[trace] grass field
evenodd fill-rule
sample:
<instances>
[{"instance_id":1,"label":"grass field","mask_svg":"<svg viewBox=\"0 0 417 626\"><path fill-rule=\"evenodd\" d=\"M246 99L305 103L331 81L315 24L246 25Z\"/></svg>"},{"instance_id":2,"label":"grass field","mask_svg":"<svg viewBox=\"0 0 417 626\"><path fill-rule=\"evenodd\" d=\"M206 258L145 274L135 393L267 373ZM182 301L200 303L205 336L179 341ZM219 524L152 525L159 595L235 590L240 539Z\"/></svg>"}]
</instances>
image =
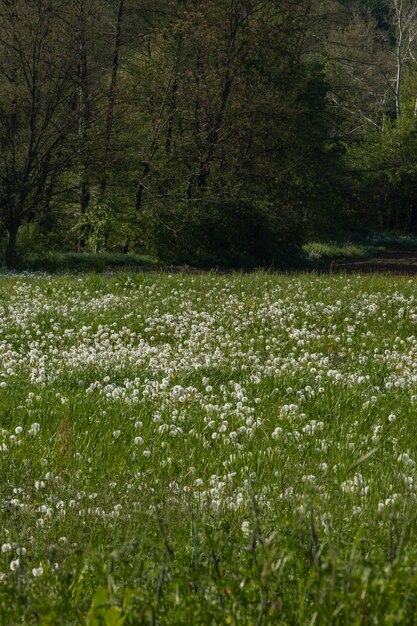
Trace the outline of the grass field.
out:
<instances>
[{"instance_id":1,"label":"grass field","mask_svg":"<svg viewBox=\"0 0 417 626\"><path fill-rule=\"evenodd\" d=\"M0 624L86 625L93 626L233 624L237 625L410 624L417 622L417 279L381 276L163 275L87 276L82 277L4 276L0 277Z\"/></svg>"}]
</instances>

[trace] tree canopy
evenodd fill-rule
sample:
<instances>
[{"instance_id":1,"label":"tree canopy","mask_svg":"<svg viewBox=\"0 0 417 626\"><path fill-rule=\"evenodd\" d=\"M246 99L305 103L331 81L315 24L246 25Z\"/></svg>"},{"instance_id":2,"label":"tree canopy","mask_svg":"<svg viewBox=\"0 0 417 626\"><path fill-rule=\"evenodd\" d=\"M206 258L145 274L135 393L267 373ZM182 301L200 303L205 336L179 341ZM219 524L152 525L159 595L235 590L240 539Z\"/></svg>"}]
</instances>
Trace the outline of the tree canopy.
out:
<instances>
[{"instance_id":1,"label":"tree canopy","mask_svg":"<svg viewBox=\"0 0 417 626\"><path fill-rule=\"evenodd\" d=\"M31 229L32 244L53 249L138 251L164 258L192 258L201 255L266 263L280 262L307 238L349 228L417 230L417 126L417 2L407 0L127 0L0 0L0 238L6 265L15 265L21 231Z\"/></svg>"}]
</instances>

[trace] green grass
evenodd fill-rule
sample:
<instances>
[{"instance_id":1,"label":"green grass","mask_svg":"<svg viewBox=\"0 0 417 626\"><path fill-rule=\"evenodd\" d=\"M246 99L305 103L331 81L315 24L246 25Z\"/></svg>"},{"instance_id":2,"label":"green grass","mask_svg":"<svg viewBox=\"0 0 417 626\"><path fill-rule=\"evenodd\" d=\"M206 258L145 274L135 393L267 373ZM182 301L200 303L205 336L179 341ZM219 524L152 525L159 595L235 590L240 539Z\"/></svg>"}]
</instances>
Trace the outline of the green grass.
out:
<instances>
[{"instance_id":1,"label":"green grass","mask_svg":"<svg viewBox=\"0 0 417 626\"><path fill-rule=\"evenodd\" d=\"M417 248L417 237L394 232L382 232L365 235L359 233L344 241L328 241L322 242L318 241L306 243L302 249L306 262L312 267L320 268L328 265L333 261L366 259L384 252L394 249L402 248L409 249Z\"/></svg>"},{"instance_id":2,"label":"green grass","mask_svg":"<svg viewBox=\"0 0 417 626\"><path fill-rule=\"evenodd\" d=\"M333 242L311 242L303 246L303 251L309 260L313 261L321 259L323 260L342 259L351 259L366 258L370 251L368 246L350 243L341 244ZM370 249L373 253L375 249L373 245Z\"/></svg>"},{"instance_id":3,"label":"green grass","mask_svg":"<svg viewBox=\"0 0 417 626\"><path fill-rule=\"evenodd\" d=\"M403 247L408 248L413 248L417 247L417 236L394 231L389 231L385 232L373 233L369 237L371 244L379 246L391 247L395 247L399 248Z\"/></svg>"},{"instance_id":4,"label":"green grass","mask_svg":"<svg viewBox=\"0 0 417 626\"><path fill-rule=\"evenodd\" d=\"M137 274L116 276L0 276L0 624L174 625L415 624L417 612L417 507L416 279L381 276L285 276L262 274L224 276L204 275Z\"/></svg>"}]
</instances>

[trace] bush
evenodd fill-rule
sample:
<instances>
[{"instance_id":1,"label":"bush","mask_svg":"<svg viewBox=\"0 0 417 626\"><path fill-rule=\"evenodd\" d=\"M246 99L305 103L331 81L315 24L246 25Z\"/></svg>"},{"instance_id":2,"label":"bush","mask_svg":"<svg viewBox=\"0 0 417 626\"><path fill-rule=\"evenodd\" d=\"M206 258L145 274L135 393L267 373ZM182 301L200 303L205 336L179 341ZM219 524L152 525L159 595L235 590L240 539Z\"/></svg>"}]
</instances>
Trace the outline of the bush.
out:
<instances>
[{"instance_id":1,"label":"bush","mask_svg":"<svg viewBox=\"0 0 417 626\"><path fill-rule=\"evenodd\" d=\"M299 264L301 256L302 230L296 214L289 209L284 211L273 203L258 201L252 203L240 202L218 205L206 205L192 209L181 205L173 208L162 207L158 213L142 215L144 237L142 244L147 252L160 258L196 264L201 264L202 259L212 259L217 264L242 267L265 266L285 267Z\"/></svg>"},{"instance_id":2,"label":"bush","mask_svg":"<svg viewBox=\"0 0 417 626\"><path fill-rule=\"evenodd\" d=\"M31 253L20 259L18 269L22 269L34 271L45 271L53 273L68 272L93 272L100 273L105 271L141 268L152 266L152 260L148 258L132 255L109 253L94 254L70 252L61 253L53 251L48 251L41 253Z\"/></svg>"}]
</instances>

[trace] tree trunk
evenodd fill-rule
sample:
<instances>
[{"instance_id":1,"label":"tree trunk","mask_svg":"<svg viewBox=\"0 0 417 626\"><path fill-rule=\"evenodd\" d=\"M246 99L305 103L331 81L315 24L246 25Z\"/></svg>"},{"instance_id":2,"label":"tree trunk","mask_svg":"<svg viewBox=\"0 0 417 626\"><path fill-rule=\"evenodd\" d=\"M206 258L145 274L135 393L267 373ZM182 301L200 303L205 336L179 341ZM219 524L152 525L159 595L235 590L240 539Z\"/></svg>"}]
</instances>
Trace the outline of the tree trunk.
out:
<instances>
[{"instance_id":1,"label":"tree trunk","mask_svg":"<svg viewBox=\"0 0 417 626\"><path fill-rule=\"evenodd\" d=\"M173 73L173 77L171 90L170 90L168 123L165 147L167 156L170 156L172 147L172 143L174 126L174 119L177 109L178 79L179 77L182 45L182 36L181 34L177 37L176 35L177 45L176 55Z\"/></svg>"},{"instance_id":2,"label":"tree trunk","mask_svg":"<svg viewBox=\"0 0 417 626\"><path fill-rule=\"evenodd\" d=\"M397 120L401 115L401 96L402 84L403 62L403 53L404 55L403 46L404 35L403 14L403 0L397 0L395 3L395 7L397 23L397 32L396 55L396 66L397 64L396 73L395 91L396 111Z\"/></svg>"},{"instance_id":3,"label":"tree trunk","mask_svg":"<svg viewBox=\"0 0 417 626\"><path fill-rule=\"evenodd\" d=\"M214 156L219 146L221 132L224 122L234 80L233 62L234 52L236 45L237 35L242 22L238 12L231 14L230 21L230 30L229 34L226 58L224 64L224 75L222 88L220 96L220 108L214 121L213 119L211 130L208 137L208 147L205 156L200 165L200 169L197 178L197 184L200 189L204 189L211 174Z\"/></svg>"},{"instance_id":4,"label":"tree trunk","mask_svg":"<svg viewBox=\"0 0 417 626\"><path fill-rule=\"evenodd\" d=\"M78 246L79 252L85 249L87 243L87 239L89 231L89 226L86 221L86 214L89 206L90 200L90 191L89 180L83 179L80 184L80 210L81 218L83 222L81 226L79 239Z\"/></svg>"},{"instance_id":5,"label":"tree trunk","mask_svg":"<svg viewBox=\"0 0 417 626\"><path fill-rule=\"evenodd\" d=\"M150 163L144 163L143 168L143 175L137 186L135 196L135 209L138 213L141 209L142 205L143 192L145 188L145 182L150 172Z\"/></svg>"},{"instance_id":6,"label":"tree trunk","mask_svg":"<svg viewBox=\"0 0 417 626\"><path fill-rule=\"evenodd\" d=\"M5 264L7 268L14 268L16 263L16 248L18 228L20 228L16 225L9 228L8 235L8 240L6 248L4 260L5 260Z\"/></svg>"},{"instance_id":7,"label":"tree trunk","mask_svg":"<svg viewBox=\"0 0 417 626\"><path fill-rule=\"evenodd\" d=\"M90 188L88 172L88 148L86 151L88 131L90 127L90 97L88 83L87 42L87 37L85 9L83 0L80 4L79 25L79 49L78 72L79 111L78 128L79 150L81 161L81 173L79 186L80 192L80 204L79 206L82 223L78 246L79 250L85 249L86 244L86 232L88 229L85 223L85 217L90 201Z\"/></svg>"},{"instance_id":8,"label":"tree trunk","mask_svg":"<svg viewBox=\"0 0 417 626\"><path fill-rule=\"evenodd\" d=\"M100 188L101 196L104 197L107 184L107 173L109 158L109 154L114 117L114 113L116 98L116 92L119 64L121 41L121 31L124 9L125 0L120 0L118 10L116 26L111 78L108 96L108 103L106 117L106 122L104 144L103 175L100 184Z\"/></svg>"}]
</instances>

